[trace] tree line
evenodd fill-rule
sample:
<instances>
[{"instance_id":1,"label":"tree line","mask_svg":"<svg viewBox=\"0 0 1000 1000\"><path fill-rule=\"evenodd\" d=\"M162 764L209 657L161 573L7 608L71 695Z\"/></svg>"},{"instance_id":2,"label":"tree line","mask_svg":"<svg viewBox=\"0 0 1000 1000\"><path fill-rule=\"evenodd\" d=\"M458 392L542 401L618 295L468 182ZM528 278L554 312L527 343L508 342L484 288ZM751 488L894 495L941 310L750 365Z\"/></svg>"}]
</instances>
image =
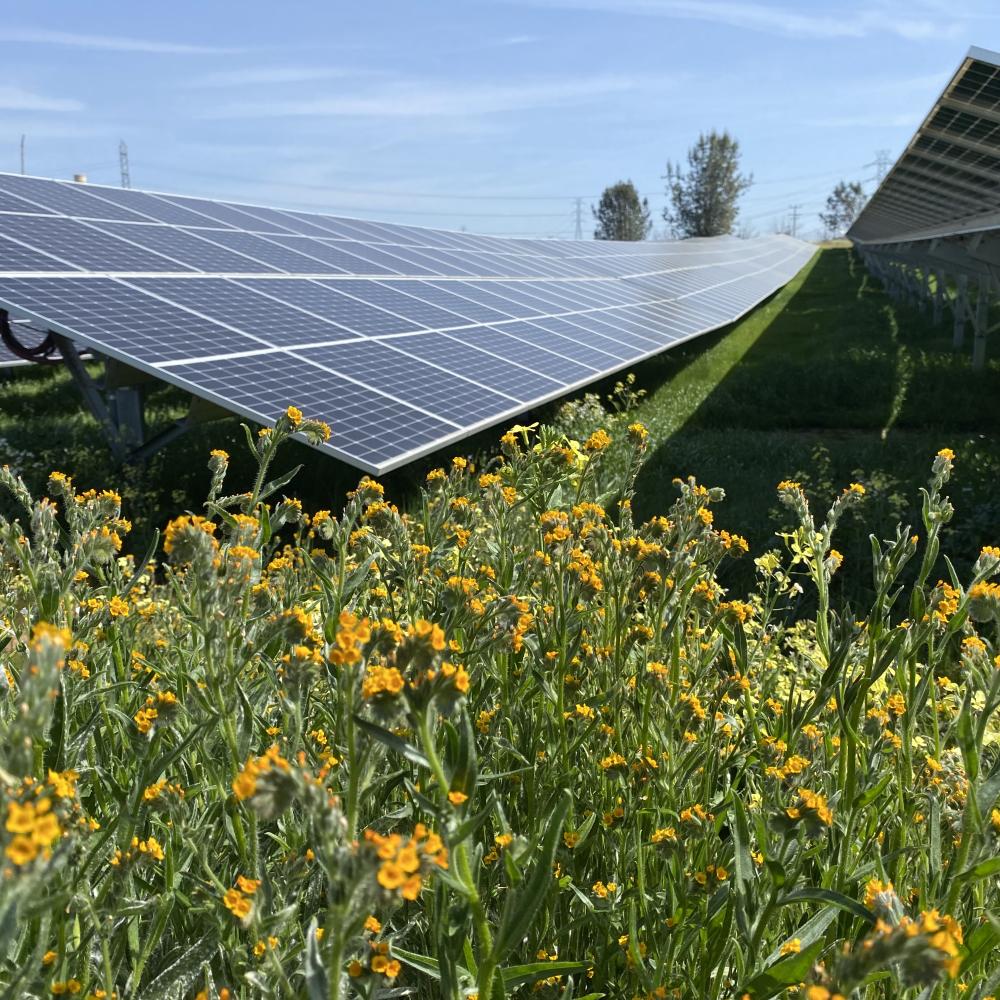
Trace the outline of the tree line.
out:
<instances>
[{"instance_id":1,"label":"tree line","mask_svg":"<svg viewBox=\"0 0 1000 1000\"><path fill-rule=\"evenodd\" d=\"M676 238L705 237L731 234L735 230L741 196L752 186L754 176L741 172L739 142L726 131L702 133L687 154L685 165L668 162L665 177L668 203L662 214L669 233ZM652 215L647 198L642 197L631 180L621 180L605 189L592 212L596 223L594 239L634 241L647 239L652 231ZM827 200L826 209L819 216L827 235L838 236L845 233L863 208L866 198L860 183L840 181Z\"/></svg>"}]
</instances>

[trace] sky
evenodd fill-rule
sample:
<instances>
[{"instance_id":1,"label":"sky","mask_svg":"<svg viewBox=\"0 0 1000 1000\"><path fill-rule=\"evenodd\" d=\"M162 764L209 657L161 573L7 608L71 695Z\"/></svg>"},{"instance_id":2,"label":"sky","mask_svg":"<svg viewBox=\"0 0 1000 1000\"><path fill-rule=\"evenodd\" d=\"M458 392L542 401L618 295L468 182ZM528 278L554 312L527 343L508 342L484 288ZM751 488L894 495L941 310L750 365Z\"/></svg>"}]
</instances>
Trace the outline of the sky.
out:
<instances>
[{"instance_id":1,"label":"sky","mask_svg":"<svg viewBox=\"0 0 1000 1000\"><path fill-rule=\"evenodd\" d=\"M648 199L661 231L666 163L681 161L701 131L728 129L740 142L743 167L755 180L740 206L743 232L770 233L796 219L800 236L819 236L818 213L837 180L859 180L872 190L879 154L895 159L971 45L1000 49L1000 10L992 0L581 0L282 0L171 0L170 4L0 0L0 171L19 171L22 134L27 174L66 178L84 172L93 183L120 184L119 142L127 142L132 187L476 232L573 238L580 217L585 238L593 234L592 209L605 185L630 178Z\"/></svg>"}]
</instances>

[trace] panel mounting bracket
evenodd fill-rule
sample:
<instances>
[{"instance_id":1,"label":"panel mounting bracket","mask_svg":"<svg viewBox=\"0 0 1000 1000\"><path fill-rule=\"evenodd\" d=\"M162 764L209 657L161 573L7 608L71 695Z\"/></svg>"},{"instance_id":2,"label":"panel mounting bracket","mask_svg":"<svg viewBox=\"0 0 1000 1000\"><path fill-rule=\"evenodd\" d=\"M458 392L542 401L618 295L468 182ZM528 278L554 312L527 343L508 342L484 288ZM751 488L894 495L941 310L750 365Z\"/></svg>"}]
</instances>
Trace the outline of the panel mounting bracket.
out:
<instances>
[{"instance_id":1,"label":"panel mounting bracket","mask_svg":"<svg viewBox=\"0 0 1000 1000\"><path fill-rule=\"evenodd\" d=\"M30 347L20 342L11 328L8 311L0 309L0 340L13 355L32 363L53 365L64 364L69 372L87 407L100 426L117 465L141 463L200 423L226 415L225 411L192 396L189 414L149 439L145 421L145 386L154 378L113 359L105 358L105 377L100 384L88 371L74 342L68 338L49 329L38 346Z\"/></svg>"}]
</instances>

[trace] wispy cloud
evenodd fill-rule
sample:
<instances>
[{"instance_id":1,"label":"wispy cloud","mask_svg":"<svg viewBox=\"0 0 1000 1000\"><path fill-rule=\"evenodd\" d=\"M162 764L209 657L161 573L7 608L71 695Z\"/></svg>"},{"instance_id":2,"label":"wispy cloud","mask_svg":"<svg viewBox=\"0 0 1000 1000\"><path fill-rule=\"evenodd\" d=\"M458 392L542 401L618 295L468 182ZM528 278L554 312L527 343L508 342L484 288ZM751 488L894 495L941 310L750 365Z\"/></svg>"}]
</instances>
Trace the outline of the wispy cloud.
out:
<instances>
[{"instance_id":1,"label":"wispy cloud","mask_svg":"<svg viewBox=\"0 0 1000 1000\"><path fill-rule=\"evenodd\" d=\"M890 34L912 40L928 40L959 36L966 30L961 21L953 17L945 21L938 17L919 16L910 8L883 7L845 8L834 14L811 13L800 6L794 8L746 0L513 0L531 5L569 9L602 11L707 21L734 27L794 37L826 39L857 38L875 34Z\"/></svg>"},{"instance_id":2,"label":"wispy cloud","mask_svg":"<svg viewBox=\"0 0 1000 1000\"><path fill-rule=\"evenodd\" d=\"M371 71L358 71L346 68L326 67L274 66L272 67L252 67L209 73L190 80L187 85L193 87L218 88L263 85L273 85L299 83L355 77L361 75L371 75Z\"/></svg>"},{"instance_id":3,"label":"wispy cloud","mask_svg":"<svg viewBox=\"0 0 1000 1000\"><path fill-rule=\"evenodd\" d=\"M56 112L73 112L83 110L83 105L79 100L54 98L31 92L16 86L0 85L0 110L11 111Z\"/></svg>"},{"instance_id":4,"label":"wispy cloud","mask_svg":"<svg viewBox=\"0 0 1000 1000\"><path fill-rule=\"evenodd\" d=\"M602 97L637 90L653 81L624 75L605 75L590 77L547 79L515 84L487 83L457 85L413 80L397 80L364 93L351 93L270 101L240 101L205 111L203 118L260 118L302 116L318 117L445 118L470 117L587 102ZM663 88L667 81L658 81Z\"/></svg>"},{"instance_id":5,"label":"wispy cloud","mask_svg":"<svg viewBox=\"0 0 1000 1000\"><path fill-rule=\"evenodd\" d=\"M24 44L35 44L63 46L95 50L146 53L192 55L216 55L235 54L247 50L237 48L108 35L94 35L39 29L2 27L0 31L0 41Z\"/></svg>"},{"instance_id":6,"label":"wispy cloud","mask_svg":"<svg viewBox=\"0 0 1000 1000\"><path fill-rule=\"evenodd\" d=\"M822 117L809 119L803 122L804 125L822 128L901 128L908 127L915 128L922 119L922 114L908 112L899 114L881 113Z\"/></svg>"}]
</instances>

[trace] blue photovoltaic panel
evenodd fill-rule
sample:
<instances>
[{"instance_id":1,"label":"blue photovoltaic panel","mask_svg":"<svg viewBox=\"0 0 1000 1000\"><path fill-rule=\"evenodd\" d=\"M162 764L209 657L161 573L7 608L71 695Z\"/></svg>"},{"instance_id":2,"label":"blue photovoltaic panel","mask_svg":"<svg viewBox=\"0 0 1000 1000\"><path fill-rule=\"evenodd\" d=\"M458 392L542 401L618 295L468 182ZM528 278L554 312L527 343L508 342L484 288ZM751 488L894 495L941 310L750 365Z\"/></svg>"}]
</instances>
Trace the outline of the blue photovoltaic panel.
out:
<instances>
[{"instance_id":1,"label":"blue photovoltaic panel","mask_svg":"<svg viewBox=\"0 0 1000 1000\"><path fill-rule=\"evenodd\" d=\"M731 322L789 280L810 259L813 247L782 235L746 240L725 237L669 243L567 242L478 236L278 209L0 174L0 306L77 341L80 347L107 354L264 424L292 404L332 425L332 439L322 449L377 474L627 366L672 344Z\"/></svg>"},{"instance_id":2,"label":"blue photovoltaic panel","mask_svg":"<svg viewBox=\"0 0 1000 1000\"><path fill-rule=\"evenodd\" d=\"M262 345L249 337L169 304L161 302L117 280L102 278L36 278L14 279L0 278L0 301L16 302L30 315L43 317L55 327L69 329L80 336L92 338L114 355L125 361L129 358L152 364L205 354L209 344L214 353L253 350Z\"/></svg>"},{"instance_id":3,"label":"blue photovoltaic panel","mask_svg":"<svg viewBox=\"0 0 1000 1000\"><path fill-rule=\"evenodd\" d=\"M295 355L283 356L277 364L273 356L258 356L218 362L198 362L172 367L172 377L201 387L205 397L247 413L280 413L292 398L313 418L324 420L337 429L330 446L345 456L374 468L388 463L401 454L418 451L456 432L455 426L407 404L340 376L321 365Z\"/></svg>"},{"instance_id":4,"label":"blue photovoltaic panel","mask_svg":"<svg viewBox=\"0 0 1000 1000\"><path fill-rule=\"evenodd\" d=\"M527 324L516 323L502 326L473 328L451 334L456 339L471 346L482 349L534 371L543 372L549 377L568 385L574 385L594 378L598 370L543 349L516 335Z\"/></svg>"},{"instance_id":5,"label":"blue photovoltaic panel","mask_svg":"<svg viewBox=\"0 0 1000 1000\"><path fill-rule=\"evenodd\" d=\"M51 254L74 266L90 271L188 271L194 268L161 255L152 253L110 235L99 229L71 219L52 216L31 216L7 215L0 218L0 234L19 241L37 250Z\"/></svg>"},{"instance_id":6,"label":"blue photovoltaic panel","mask_svg":"<svg viewBox=\"0 0 1000 1000\"><path fill-rule=\"evenodd\" d=\"M213 231L184 230L179 228L147 224L139 225L110 222L92 223L105 232L176 260L182 260L190 266L209 273L241 273L245 272L282 273L280 269L227 249L211 239Z\"/></svg>"},{"instance_id":7,"label":"blue photovoltaic panel","mask_svg":"<svg viewBox=\"0 0 1000 1000\"><path fill-rule=\"evenodd\" d=\"M27 201L7 192L0 190L0 212L11 212L37 214L52 214L51 210L45 208Z\"/></svg>"},{"instance_id":8,"label":"blue photovoltaic panel","mask_svg":"<svg viewBox=\"0 0 1000 1000\"><path fill-rule=\"evenodd\" d=\"M46 212L80 218L101 219L115 219L129 221L145 221L143 216L90 193L81 185L55 182L17 175L0 175L0 190L16 196L40 207L26 207L20 210L27 212Z\"/></svg>"},{"instance_id":9,"label":"blue photovoltaic panel","mask_svg":"<svg viewBox=\"0 0 1000 1000\"><path fill-rule=\"evenodd\" d=\"M78 270L75 266L65 261L61 261L51 256L40 253L12 240L5 237L0 237L0 272L25 271L57 271Z\"/></svg>"},{"instance_id":10,"label":"blue photovoltaic panel","mask_svg":"<svg viewBox=\"0 0 1000 1000\"><path fill-rule=\"evenodd\" d=\"M235 326L260 340L263 347L304 345L352 339L357 335L330 321L269 297L265 283L261 292L253 292L230 280L213 278L192 282L181 278L155 279L142 278L129 281L132 285L216 321ZM212 345L207 344L205 354L217 354Z\"/></svg>"},{"instance_id":11,"label":"blue photovoltaic panel","mask_svg":"<svg viewBox=\"0 0 1000 1000\"><path fill-rule=\"evenodd\" d=\"M471 381L393 350L385 343L370 342L338 345L309 351L306 356L337 372L341 372L387 394L406 402L420 400L422 408L458 426L478 422L485 417L512 411L519 401L492 391Z\"/></svg>"},{"instance_id":12,"label":"blue photovoltaic panel","mask_svg":"<svg viewBox=\"0 0 1000 1000\"><path fill-rule=\"evenodd\" d=\"M469 325L469 321L453 312L417 298L410 297L380 281L340 280L330 285L337 291L344 293L388 311L415 320L428 329L439 329Z\"/></svg>"},{"instance_id":13,"label":"blue photovoltaic panel","mask_svg":"<svg viewBox=\"0 0 1000 1000\"><path fill-rule=\"evenodd\" d=\"M466 377L519 401L525 401L557 393L562 385L558 380L542 375L443 333L429 333L397 338L390 342L393 348L412 356L446 368L458 367Z\"/></svg>"},{"instance_id":14,"label":"blue photovoltaic panel","mask_svg":"<svg viewBox=\"0 0 1000 1000\"><path fill-rule=\"evenodd\" d=\"M112 203L141 215L148 221L167 223L172 225L205 228L229 228L226 224L197 213L190 211L157 196L134 190L102 187L100 191L101 201Z\"/></svg>"},{"instance_id":15,"label":"blue photovoltaic panel","mask_svg":"<svg viewBox=\"0 0 1000 1000\"><path fill-rule=\"evenodd\" d=\"M369 303L363 302L337 291L333 282L323 283L306 279L275 282L251 279L240 283L264 292L303 309L327 316L335 317L338 323L358 336L369 337L427 329L417 322L391 313Z\"/></svg>"},{"instance_id":16,"label":"blue photovoltaic panel","mask_svg":"<svg viewBox=\"0 0 1000 1000\"><path fill-rule=\"evenodd\" d=\"M185 208L194 213L207 218L206 225L216 225L221 223L236 230L252 232L266 232L291 233L292 228L269 223L236 207L224 203L178 196L160 196L173 205Z\"/></svg>"},{"instance_id":17,"label":"blue photovoltaic panel","mask_svg":"<svg viewBox=\"0 0 1000 1000\"><path fill-rule=\"evenodd\" d=\"M407 295L414 296L444 308L474 323L487 323L505 320L512 317L487 305L479 303L461 295L461 283L453 282L449 285L420 281L401 281L397 283L389 282L382 282Z\"/></svg>"}]
</instances>

